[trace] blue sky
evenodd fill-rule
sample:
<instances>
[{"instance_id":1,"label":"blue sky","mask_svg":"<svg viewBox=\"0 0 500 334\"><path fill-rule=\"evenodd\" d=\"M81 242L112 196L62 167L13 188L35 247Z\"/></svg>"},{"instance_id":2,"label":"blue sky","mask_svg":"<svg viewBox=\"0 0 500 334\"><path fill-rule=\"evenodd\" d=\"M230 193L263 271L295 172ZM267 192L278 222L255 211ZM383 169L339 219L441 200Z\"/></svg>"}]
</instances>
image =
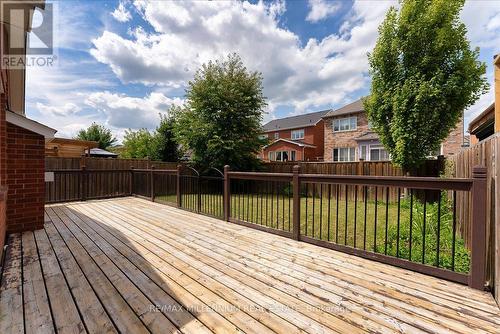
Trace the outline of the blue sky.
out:
<instances>
[{"instance_id":1,"label":"blue sky","mask_svg":"<svg viewBox=\"0 0 500 334\"><path fill-rule=\"evenodd\" d=\"M239 53L249 69L262 71L264 78L264 92L269 104L266 113L265 120L331 108L337 108L367 94L370 83L366 53L372 50L377 37L377 28L389 7L398 3L391 1L296 1L246 2L212 1L181 2L129 0L115 1L55 1L55 39L57 59L55 67L29 67L27 74L27 115L59 130L59 137L73 137L79 129L95 122L108 126L120 140L126 129L154 128L159 120L159 113L165 112L171 104L183 104L185 86L200 65L212 59L218 59L232 52ZM500 1L477 1L467 1L461 16L467 27L471 45L481 47L481 58L488 66L488 81L493 83L492 56L500 51ZM479 113L494 100L491 90L466 112L466 122Z\"/></svg>"}]
</instances>

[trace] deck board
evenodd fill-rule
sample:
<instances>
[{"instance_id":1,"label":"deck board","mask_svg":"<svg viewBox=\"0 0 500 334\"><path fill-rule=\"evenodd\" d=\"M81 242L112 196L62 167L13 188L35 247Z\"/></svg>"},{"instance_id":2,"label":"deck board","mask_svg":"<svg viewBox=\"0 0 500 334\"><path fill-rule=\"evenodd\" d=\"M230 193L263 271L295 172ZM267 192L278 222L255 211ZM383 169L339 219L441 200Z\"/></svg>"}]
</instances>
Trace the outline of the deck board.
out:
<instances>
[{"instance_id":1,"label":"deck board","mask_svg":"<svg viewBox=\"0 0 500 334\"><path fill-rule=\"evenodd\" d=\"M51 332L64 333L204 333L264 333L268 332L293 333L360 333L367 332L390 333L402 332L421 333L500 333L500 312L491 294L471 289L465 286L255 230L136 198L121 198L108 200L67 203L47 206L45 230L10 235L0 290L0 333Z\"/></svg>"}]
</instances>

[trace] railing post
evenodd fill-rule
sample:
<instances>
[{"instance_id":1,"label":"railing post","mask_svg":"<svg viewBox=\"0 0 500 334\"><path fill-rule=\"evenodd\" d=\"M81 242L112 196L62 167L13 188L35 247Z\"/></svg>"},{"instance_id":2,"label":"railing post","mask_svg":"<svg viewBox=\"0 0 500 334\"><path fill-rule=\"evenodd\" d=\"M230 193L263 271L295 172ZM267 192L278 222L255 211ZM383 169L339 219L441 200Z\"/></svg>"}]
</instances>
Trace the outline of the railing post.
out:
<instances>
[{"instance_id":1,"label":"railing post","mask_svg":"<svg viewBox=\"0 0 500 334\"><path fill-rule=\"evenodd\" d=\"M292 180L293 188L293 222L292 235L294 240L299 240L300 236L300 176L299 178L300 166L296 164L293 168L293 176Z\"/></svg>"},{"instance_id":2,"label":"railing post","mask_svg":"<svg viewBox=\"0 0 500 334\"><path fill-rule=\"evenodd\" d=\"M154 178L154 174L155 166L151 166L150 171L150 192L151 190L150 198L152 202L154 202L155 196Z\"/></svg>"},{"instance_id":3,"label":"railing post","mask_svg":"<svg viewBox=\"0 0 500 334\"><path fill-rule=\"evenodd\" d=\"M200 180L200 176L198 174L197 179L197 212L200 213L201 211L201 206L202 202L201 197Z\"/></svg>"},{"instance_id":4,"label":"railing post","mask_svg":"<svg viewBox=\"0 0 500 334\"><path fill-rule=\"evenodd\" d=\"M182 207L181 186L181 175L182 165L178 165L177 168L177 176L176 180L177 184L176 191L177 203L177 207L180 208Z\"/></svg>"},{"instance_id":5,"label":"railing post","mask_svg":"<svg viewBox=\"0 0 500 334\"><path fill-rule=\"evenodd\" d=\"M472 173L473 180L472 193L472 231L471 254L471 264L469 278L469 286L476 289L484 290L486 277L485 267L486 261L486 189L487 181L486 177L487 173L487 168L480 166L474 166Z\"/></svg>"},{"instance_id":6,"label":"railing post","mask_svg":"<svg viewBox=\"0 0 500 334\"><path fill-rule=\"evenodd\" d=\"M225 165L224 168L224 187L223 200L224 216L224 220L229 222L230 218L230 205L231 201L230 196L231 198L230 189L230 181L229 176L228 174L230 169L229 165Z\"/></svg>"},{"instance_id":7,"label":"railing post","mask_svg":"<svg viewBox=\"0 0 500 334\"><path fill-rule=\"evenodd\" d=\"M131 166L130 169L130 178L129 191L131 196L134 195L134 166Z\"/></svg>"},{"instance_id":8,"label":"railing post","mask_svg":"<svg viewBox=\"0 0 500 334\"><path fill-rule=\"evenodd\" d=\"M81 187L80 185L81 193L81 201L86 201L87 194L88 190L88 174L86 170L86 166L81 166Z\"/></svg>"}]
</instances>

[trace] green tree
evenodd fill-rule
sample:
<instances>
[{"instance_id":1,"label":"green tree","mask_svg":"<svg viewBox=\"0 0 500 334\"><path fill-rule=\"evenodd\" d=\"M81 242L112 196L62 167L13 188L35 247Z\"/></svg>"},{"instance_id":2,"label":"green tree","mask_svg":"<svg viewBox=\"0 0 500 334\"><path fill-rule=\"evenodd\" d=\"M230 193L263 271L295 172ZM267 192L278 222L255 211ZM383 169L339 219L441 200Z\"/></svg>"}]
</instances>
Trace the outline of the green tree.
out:
<instances>
[{"instance_id":1,"label":"green tree","mask_svg":"<svg viewBox=\"0 0 500 334\"><path fill-rule=\"evenodd\" d=\"M179 145L175 137L174 132L175 119L174 116L179 108L172 106L168 114L166 115L161 115L161 121L154 134L154 150L155 152L154 157L158 160L170 162L175 162L180 160L181 154L179 149Z\"/></svg>"},{"instance_id":2,"label":"green tree","mask_svg":"<svg viewBox=\"0 0 500 334\"><path fill-rule=\"evenodd\" d=\"M192 150L192 158L196 166L202 169L210 167L220 168L227 163L234 169L255 169L260 165L256 155L264 142L259 137L263 112L266 102L262 92L262 73L248 71L243 64L239 56L235 54L231 54L225 59L205 64L196 72L193 80L189 82L186 92L186 107L178 114L175 128L176 136L182 145Z\"/></svg>"},{"instance_id":3,"label":"green tree","mask_svg":"<svg viewBox=\"0 0 500 334\"><path fill-rule=\"evenodd\" d=\"M391 7L379 29L379 37L373 52L369 56L370 72L372 76L371 93L365 100L365 108L375 131L379 134L380 139L391 155L393 161L408 171L419 165L430 152L434 152L460 120L463 111L474 103L488 88L485 77L486 65L478 61L479 48L472 50L466 37L466 27L460 20L459 15L465 0L402 0L400 10Z\"/></svg>"},{"instance_id":4,"label":"green tree","mask_svg":"<svg viewBox=\"0 0 500 334\"><path fill-rule=\"evenodd\" d=\"M106 149L113 145L117 140L112 134L110 129L108 129L102 125L96 123L92 123L87 129L81 129L77 134L75 138L81 140L93 141L98 142L98 147L102 149Z\"/></svg>"},{"instance_id":5,"label":"green tree","mask_svg":"<svg viewBox=\"0 0 500 334\"><path fill-rule=\"evenodd\" d=\"M125 131L122 151L121 156L123 158L136 159L140 159L149 158L156 161L155 143L155 136L146 129L141 129L136 131L129 130Z\"/></svg>"}]
</instances>

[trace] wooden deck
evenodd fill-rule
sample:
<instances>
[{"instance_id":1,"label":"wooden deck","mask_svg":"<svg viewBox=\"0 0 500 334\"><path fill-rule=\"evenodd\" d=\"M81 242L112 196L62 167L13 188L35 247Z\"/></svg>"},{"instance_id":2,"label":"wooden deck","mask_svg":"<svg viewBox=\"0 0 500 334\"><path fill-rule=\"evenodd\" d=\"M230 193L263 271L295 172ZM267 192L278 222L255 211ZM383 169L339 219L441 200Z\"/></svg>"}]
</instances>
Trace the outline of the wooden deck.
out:
<instances>
[{"instance_id":1,"label":"wooden deck","mask_svg":"<svg viewBox=\"0 0 500 334\"><path fill-rule=\"evenodd\" d=\"M0 291L0 333L82 333L86 332L157 333L181 332L188 333L280 332L289 334L301 332L318 333L326 332L349 333L373 332L500 333L500 312L490 294L449 282L292 240L136 198L117 199L53 205L46 208L46 224L43 230L11 236Z\"/></svg>"}]
</instances>

